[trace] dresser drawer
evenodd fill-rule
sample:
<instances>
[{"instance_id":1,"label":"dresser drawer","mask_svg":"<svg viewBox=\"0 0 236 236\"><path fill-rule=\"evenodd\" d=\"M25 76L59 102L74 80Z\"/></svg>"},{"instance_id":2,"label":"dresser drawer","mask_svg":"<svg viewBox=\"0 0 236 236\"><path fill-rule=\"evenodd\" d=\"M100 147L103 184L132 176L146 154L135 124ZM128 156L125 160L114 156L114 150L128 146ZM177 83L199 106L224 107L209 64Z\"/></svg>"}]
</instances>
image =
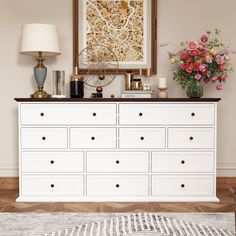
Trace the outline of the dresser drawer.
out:
<instances>
[{"instance_id":1,"label":"dresser drawer","mask_svg":"<svg viewBox=\"0 0 236 236\"><path fill-rule=\"evenodd\" d=\"M39 196L37 197L44 196L82 196L83 194L83 176L71 175L70 176L64 175L24 175L22 176L21 191L23 196Z\"/></svg>"},{"instance_id":2,"label":"dresser drawer","mask_svg":"<svg viewBox=\"0 0 236 236\"><path fill-rule=\"evenodd\" d=\"M148 172L148 152L88 152L87 155L87 172Z\"/></svg>"},{"instance_id":3,"label":"dresser drawer","mask_svg":"<svg viewBox=\"0 0 236 236\"><path fill-rule=\"evenodd\" d=\"M155 175L153 176L152 177L152 195L155 196L181 196L185 197L190 196L211 196L214 194L213 191L214 187L213 176L209 175L203 176L167 176Z\"/></svg>"},{"instance_id":4,"label":"dresser drawer","mask_svg":"<svg viewBox=\"0 0 236 236\"><path fill-rule=\"evenodd\" d=\"M109 175L105 176L93 175L91 176L87 176L87 195L90 196L112 196L116 197L117 196L147 196L148 194L148 176L142 175L137 175L133 176L123 175L117 176L113 175L111 176Z\"/></svg>"},{"instance_id":5,"label":"dresser drawer","mask_svg":"<svg viewBox=\"0 0 236 236\"><path fill-rule=\"evenodd\" d=\"M165 148L165 128L120 128L119 131L119 139L120 137L119 144L120 148L133 148L137 149L139 148L148 149Z\"/></svg>"},{"instance_id":6,"label":"dresser drawer","mask_svg":"<svg viewBox=\"0 0 236 236\"><path fill-rule=\"evenodd\" d=\"M195 148L207 148L209 149L214 148L214 138L215 140L214 133L214 128L169 128L168 131L168 148L190 148L188 149Z\"/></svg>"},{"instance_id":7,"label":"dresser drawer","mask_svg":"<svg viewBox=\"0 0 236 236\"><path fill-rule=\"evenodd\" d=\"M136 104L119 104L119 124L122 125L212 125L216 122L214 118L215 114L214 104L196 104L190 103L186 104L174 103L162 104L158 103L148 104L139 103L141 104L134 103Z\"/></svg>"},{"instance_id":8,"label":"dresser drawer","mask_svg":"<svg viewBox=\"0 0 236 236\"><path fill-rule=\"evenodd\" d=\"M38 172L45 173L49 172L54 173L61 173L65 172L63 173L69 172L67 173L76 172L83 172L83 152L22 152L21 155L21 166L22 172Z\"/></svg>"},{"instance_id":9,"label":"dresser drawer","mask_svg":"<svg viewBox=\"0 0 236 236\"><path fill-rule=\"evenodd\" d=\"M71 128L70 131L70 147L73 148L98 149L106 148L111 149L116 148L116 128Z\"/></svg>"},{"instance_id":10,"label":"dresser drawer","mask_svg":"<svg viewBox=\"0 0 236 236\"><path fill-rule=\"evenodd\" d=\"M21 104L20 111L21 111L20 120L22 125L32 125L36 124L39 125L61 125L59 124L67 125L65 124L74 125L116 125L116 104L95 103L71 104L66 103L66 104L59 103L47 104L42 104L34 103L32 104Z\"/></svg>"},{"instance_id":11,"label":"dresser drawer","mask_svg":"<svg viewBox=\"0 0 236 236\"><path fill-rule=\"evenodd\" d=\"M175 173L186 172L203 172L209 172L213 173L214 169L215 162L214 159L214 153L212 152L152 152L152 172L164 173L177 172Z\"/></svg>"},{"instance_id":12,"label":"dresser drawer","mask_svg":"<svg viewBox=\"0 0 236 236\"><path fill-rule=\"evenodd\" d=\"M21 128L21 148L54 148L63 149L67 148L67 128Z\"/></svg>"}]
</instances>

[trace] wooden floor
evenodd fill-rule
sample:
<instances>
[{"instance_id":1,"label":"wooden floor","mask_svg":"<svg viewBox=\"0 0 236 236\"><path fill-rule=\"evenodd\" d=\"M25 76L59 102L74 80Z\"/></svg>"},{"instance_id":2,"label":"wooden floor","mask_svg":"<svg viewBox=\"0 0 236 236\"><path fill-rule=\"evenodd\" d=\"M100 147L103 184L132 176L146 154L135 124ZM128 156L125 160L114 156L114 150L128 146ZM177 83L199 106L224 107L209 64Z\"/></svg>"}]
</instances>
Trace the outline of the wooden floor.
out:
<instances>
[{"instance_id":1,"label":"wooden floor","mask_svg":"<svg viewBox=\"0 0 236 236\"><path fill-rule=\"evenodd\" d=\"M18 195L18 190L0 190L0 212L139 212L143 211L152 212L231 212L236 210L236 204L234 200L233 195L229 190L219 190L217 195L220 199L220 203L155 203L91 203L16 203L15 200Z\"/></svg>"}]
</instances>

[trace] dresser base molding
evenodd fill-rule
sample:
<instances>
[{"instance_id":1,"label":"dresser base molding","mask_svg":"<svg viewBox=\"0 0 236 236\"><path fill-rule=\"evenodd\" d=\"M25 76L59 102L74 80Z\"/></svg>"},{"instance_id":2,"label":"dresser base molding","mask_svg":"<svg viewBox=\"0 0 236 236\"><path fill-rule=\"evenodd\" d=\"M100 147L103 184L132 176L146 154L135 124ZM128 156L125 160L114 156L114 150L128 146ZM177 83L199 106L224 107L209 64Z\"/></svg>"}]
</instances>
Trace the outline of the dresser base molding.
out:
<instances>
[{"instance_id":1,"label":"dresser base molding","mask_svg":"<svg viewBox=\"0 0 236 236\"><path fill-rule=\"evenodd\" d=\"M20 197L16 199L16 202L219 202L220 200L216 197L141 197L137 198L133 197L104 197L93 197L89 198L89 197L84 198L80 197L81 198L71 197L51 197L53 198L47 197Z\"/></svg>"}]
</instances>

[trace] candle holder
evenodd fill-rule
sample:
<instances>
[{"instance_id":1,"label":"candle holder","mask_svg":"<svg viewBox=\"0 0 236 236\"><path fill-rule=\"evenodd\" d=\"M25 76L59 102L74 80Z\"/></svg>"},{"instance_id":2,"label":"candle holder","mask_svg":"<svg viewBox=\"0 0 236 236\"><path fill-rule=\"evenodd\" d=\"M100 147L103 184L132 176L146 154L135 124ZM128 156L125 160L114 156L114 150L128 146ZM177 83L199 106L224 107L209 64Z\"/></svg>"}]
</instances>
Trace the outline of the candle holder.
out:
<instances>
[{"instance_id":1,"label":"candle holder","mask_svg":"<svg viewBox=\"0 0 236 236\"><path fill-rule=\"evenodd\" d=\"M168 94L167 90L169 89L166 88L158 88L159 92L158 93L158 98L165 99L163 98L168 98Z\"/></svg>"},{"instance_id":2,"label":"candle holder","mask_svg":"<svg viewBox=\"0 0 236 236\"><path fill-rule=\"evenodd\" d=\"M146 86L147 90L151 90L151 79L152 73L151 68L148 68L146 72L146 79L147 83L146 85L147 87Z\"/></svg>"}]
</instances>

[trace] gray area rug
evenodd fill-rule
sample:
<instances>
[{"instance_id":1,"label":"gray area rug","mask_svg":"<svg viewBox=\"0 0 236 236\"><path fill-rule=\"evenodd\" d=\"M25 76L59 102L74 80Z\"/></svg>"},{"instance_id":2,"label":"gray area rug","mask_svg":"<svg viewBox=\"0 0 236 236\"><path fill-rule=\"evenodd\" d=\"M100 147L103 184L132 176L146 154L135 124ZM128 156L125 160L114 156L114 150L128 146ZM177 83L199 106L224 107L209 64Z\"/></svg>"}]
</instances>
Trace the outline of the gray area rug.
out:
<instances>
[{"instance_id":1,"label":"gray area rug","mask_svg":"<svg viewBox=\"0 0 236 236\"><path fill-rule=\"evenodd\" d=\"M170 235L183 236L207 235L216 236L231 236L235 235L234 213L196 213L192 214L186 213L96 213L92 214L78 213L65 213L60 212L56 213L0 213L0 236L76 236L120 236L125 235L132 236L136 235L143 236L149 235L158 236Z\"/></svg>"}]
</instances>

